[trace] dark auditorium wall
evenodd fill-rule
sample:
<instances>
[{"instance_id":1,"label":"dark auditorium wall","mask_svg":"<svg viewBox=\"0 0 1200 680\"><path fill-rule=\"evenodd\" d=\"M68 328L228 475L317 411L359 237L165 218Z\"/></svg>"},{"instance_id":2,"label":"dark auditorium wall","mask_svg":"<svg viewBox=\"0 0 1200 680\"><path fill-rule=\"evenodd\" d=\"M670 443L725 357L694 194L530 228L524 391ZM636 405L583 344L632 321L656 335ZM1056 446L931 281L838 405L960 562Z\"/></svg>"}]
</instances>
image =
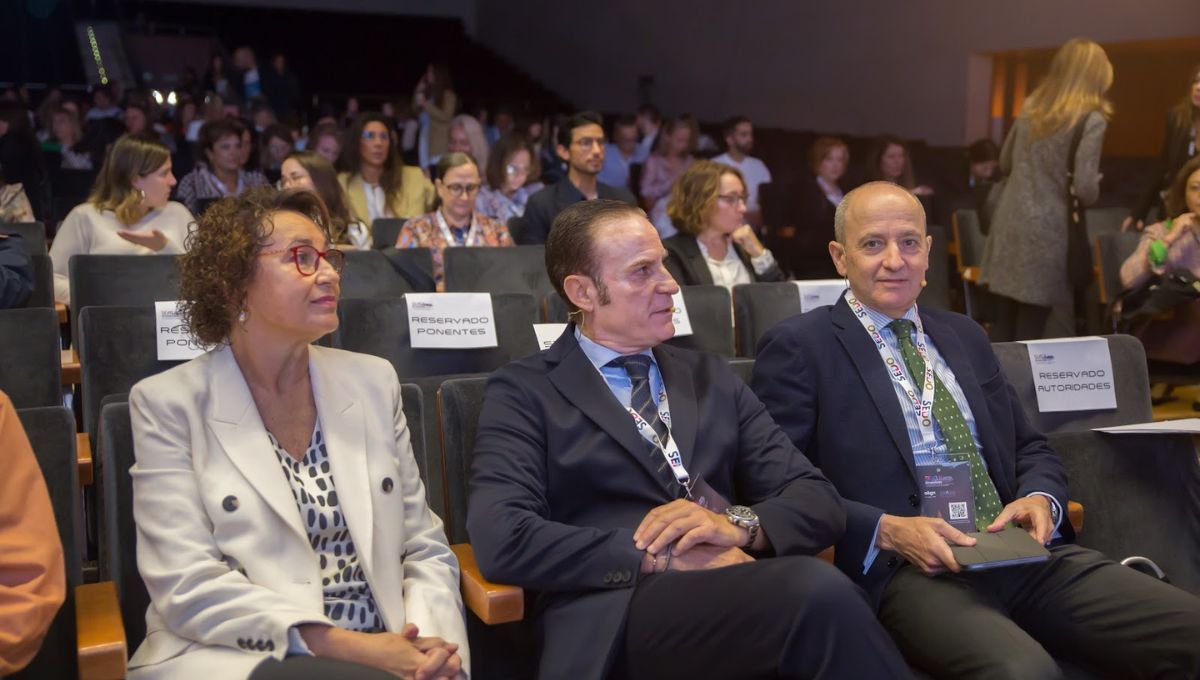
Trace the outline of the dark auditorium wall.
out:
<instances>
[{"instance_id":1,"label":"dark auditorium wall","mask_svg":"<svg viewBox=\"0 0 1200 680\"><path fill-rule=\"evenodd\" d=\"M870 134L883 130L941 145L961 145L987 128L976 113L986 116L989 73L972 54L1049 47L1080 35L1105 43L1200 35L1200 0L1005 0L1001 2L946 2L942 0L853 0L835 3L778 0L753 2L702 0L523 0L519 2L477 2L477 38L569 99L602 110L630 109L638 104L638 76L654 74L653 101L669 113L686 111L712 121L740 111L766 126Z\"/></svg>"}]
</instances>

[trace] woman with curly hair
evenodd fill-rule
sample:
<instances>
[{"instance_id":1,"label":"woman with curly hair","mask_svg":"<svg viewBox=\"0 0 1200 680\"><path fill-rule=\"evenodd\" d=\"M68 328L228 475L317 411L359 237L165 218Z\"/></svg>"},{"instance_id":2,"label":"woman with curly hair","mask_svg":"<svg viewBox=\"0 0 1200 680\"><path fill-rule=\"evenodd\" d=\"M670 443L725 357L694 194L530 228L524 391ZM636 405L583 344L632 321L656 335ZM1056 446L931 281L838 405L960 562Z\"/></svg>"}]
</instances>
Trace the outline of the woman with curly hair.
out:
<instances>
[{"instance_id":1,"label":"woman with curly hair","mask_svg":"<svg viewBox=\"0 0 1200 680\"><path fill-rule=\"evenodd\" d=\"M218 202L204 214L180 263L184 319L199 342L216 347L204 356L136 384L129 397L137 462L131 469L138 540L138 566L150 596L146 638L130 661L131 679L203 677L240 678L456 678L466 672L468 659L457 563L446 542L441 522L429 509L411 446L396 374L387 360L311 344L338 327L337 305L344 255L330 245L329 214L315 193L264 188Z\"/></svg>"},{"instance_id":2,"label":"woman with curly hair","mask_svg":"<svg viewBox=\"0 0 1200 680\"><path fill-rule=\"evenodd\" d=\"M130 255L175 254L182 253L192 216L186 207L169 199L176 180L173 174L169 149L156 139L125 134L110 149L87 201L75 207L60 224L49 253L53 263L56 301L70 303L69 261L72 256L80 254L115 254Z\"/></svg>"},{"instance_id":3,"label":"woman with curly hair","mask_svg":"<svg viewBox=\"0 0 1200 680\"><path fill-rule=\"evenodd\" d=\"M770 251L764 248L752 229L744 220L747 209L747 192L741 173L731 166L704 160L694 162L675 182L668 205L668 212L679 233L662 241L668 253L666 267L680 285L720 285L732 291L734 285L746 283L782 281L787 278Z\"/></svg>"}]
</instances>

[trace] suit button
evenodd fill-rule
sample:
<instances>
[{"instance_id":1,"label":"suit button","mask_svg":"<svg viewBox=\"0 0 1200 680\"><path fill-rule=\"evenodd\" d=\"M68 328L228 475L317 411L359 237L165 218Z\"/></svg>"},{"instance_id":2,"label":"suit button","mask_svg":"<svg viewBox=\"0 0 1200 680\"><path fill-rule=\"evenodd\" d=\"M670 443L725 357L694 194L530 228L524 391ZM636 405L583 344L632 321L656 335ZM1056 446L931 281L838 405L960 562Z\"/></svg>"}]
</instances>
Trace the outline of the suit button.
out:
<instances>
[{"instance_id":1,"label":"suit button","mask_svg":"<svg viewBox=\"0 0 1200 680\"><path fill-rule=\"evenodd\" d=\"M613 580L613 574L610 570L610 572L606 572L603 578L603 582L606 584L611 584Z\"/></svg>"},{"instance_id":2,"label":"suit button","mask_svg":"<svg viewBox=\"0 0 1200 680\"><path fill-rule=\"evenodd\" d=\"M381 486L384 493L390 493L393 488L393 481L390 477L386 477L382 482Z\"/></svg>"},{"instance_id":3,"label":"suit button","mask_svg":"<svg viewBox=\"0 0 1200 680\"><path fill-rule=\"evenodd\" d=\"M894 556L888 559L887 566L889 568L895 568L898 563L898 559Z\"/></svg>"},{"instance_id":4,"label":"suit button","mask_svg":"<svg viewBox=\"0 0 1200 680\"><path fill-rule=\"evenodd\" d=\"M239 506L239 502L236 496L230 495L224 498L222 502L222 506L224 510L231 513L237 510Z\"/></svg>"},{"instance_id":5,"label":"suit button","mask_svg":"<svg viewBox=\"0 0 1200 680\"><path fill-rule=\"evenodd\" d=\"M918 495L914 493L908 496L908 501L911 507L915 508L919 507L920 503L920 499Z\"/></svg>"},{"instance_id":6,"label":"suit button","mask_svg":"<svg viewBox=\"0 0 1200 680\"><path fill-rule=\"evenodd\" d=\"M246 645L246 643L245 639L241 638L240 637L237 641L237 645L241 648L245 649Z\"/></svg>"},{"instance_id":7,"label":"suit button","mask_svg":"<svg viewBox=\"0 0 1200 680\"><path fill-rule=\"evenodd\" d=\"M632 577L632 572L629 570L624 570L622 573L622 581L626 582L630 581Z\"/></svg>"}]
</instances>

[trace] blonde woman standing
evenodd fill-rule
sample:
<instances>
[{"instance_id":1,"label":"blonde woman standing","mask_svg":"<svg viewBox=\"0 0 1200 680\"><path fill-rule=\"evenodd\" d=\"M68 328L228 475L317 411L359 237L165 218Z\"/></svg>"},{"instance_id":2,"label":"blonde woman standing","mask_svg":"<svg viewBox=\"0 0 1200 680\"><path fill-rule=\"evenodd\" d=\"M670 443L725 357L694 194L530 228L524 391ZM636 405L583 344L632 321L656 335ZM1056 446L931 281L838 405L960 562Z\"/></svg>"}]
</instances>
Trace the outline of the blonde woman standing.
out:
<instances>
[{"instance_id":1,"label":"blonde woman standing","mask_svg":"<svg viewBox=\"0 0 1200 680\"><path fill-rule=\"evenodd\" d=\"M1099 162L1105 129L1113 108L1104 95L1112 85L1113 69L1103 49L1091 40L1073 39L1061 47L1053 59L1047 76L1029 97L1001 149L1000 168L1009 178L996 208L982 263L981 279L999 299L994 337L995 342L1041 338L1052 306L1072 301L1072 287L1068 279L1068 177L1073 160L1074 175L1070 188L1085 207L1099 198ZM1073 159L1069 154L1077 135L1078 145Z\"/></svg>"},{"instance_id":2,"label":"blonde woman standing","mask_svg":"<svg viewBox=\"0 0 1200 680\"><path fill-rule=\"evenodd\" d=\"M184 252L184 243L193 217L186 207L169 199L176 180L172 173L170 153L167 147L155 139L130 135L118 138L109 151L88 200L73 209L61 223L49 253L53 263L56 302L70 303L69 260L76 254L114 254L125 255L176 254Z\"/></svg>"}]
</instances>

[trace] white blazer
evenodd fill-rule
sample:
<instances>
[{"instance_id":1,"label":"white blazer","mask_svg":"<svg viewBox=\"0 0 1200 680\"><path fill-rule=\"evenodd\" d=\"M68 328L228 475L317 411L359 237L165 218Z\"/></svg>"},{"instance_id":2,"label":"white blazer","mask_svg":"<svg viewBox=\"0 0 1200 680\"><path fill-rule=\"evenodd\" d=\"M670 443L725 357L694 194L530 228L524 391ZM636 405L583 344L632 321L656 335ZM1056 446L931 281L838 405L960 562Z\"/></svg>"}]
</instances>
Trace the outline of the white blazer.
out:
<instances>
[{"instance_id":1,"label":"white blazer","mask_svg":"<svg viewBox=\"0 0 1200 680\"><path fill-rule=\"evenodd\" d=\"M232 351L224 347L136 384L130 395L136 462L131 471L138 542L136 560L152 601L147 613L147 636L130 661L130 678L244 678L268 656L283 659L300 636L289 637L289 628L307 622L332 623L323 615L323 593L317 558L310 546L301 515ZM309 368L318 413L341 506L384 623L391 632L412 621L424 636L437 636L458 644L465 676L469 658L457 563L447 544L441 521L430 511L411 448L395 371L387 361L371 356L311 346Z\"/></svg>"}]
</instances>

